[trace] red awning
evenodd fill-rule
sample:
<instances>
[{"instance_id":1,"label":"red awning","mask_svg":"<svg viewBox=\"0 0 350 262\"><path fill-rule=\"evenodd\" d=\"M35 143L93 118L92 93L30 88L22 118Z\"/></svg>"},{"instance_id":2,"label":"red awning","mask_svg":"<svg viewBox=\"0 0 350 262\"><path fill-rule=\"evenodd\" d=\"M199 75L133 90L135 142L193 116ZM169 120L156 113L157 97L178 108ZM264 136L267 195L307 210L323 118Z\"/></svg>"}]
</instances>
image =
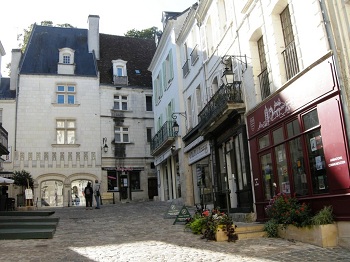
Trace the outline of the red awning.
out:
<instances>
[{"instance_id":1,"label":"red awning","mask_svg":"<svg viewBox=\"0 0 350 262\"><path fill-rule=\"evenodd\" d=\"M108 179L116 180L116 177L108 176Z\"/></svg>"}]
</instances>

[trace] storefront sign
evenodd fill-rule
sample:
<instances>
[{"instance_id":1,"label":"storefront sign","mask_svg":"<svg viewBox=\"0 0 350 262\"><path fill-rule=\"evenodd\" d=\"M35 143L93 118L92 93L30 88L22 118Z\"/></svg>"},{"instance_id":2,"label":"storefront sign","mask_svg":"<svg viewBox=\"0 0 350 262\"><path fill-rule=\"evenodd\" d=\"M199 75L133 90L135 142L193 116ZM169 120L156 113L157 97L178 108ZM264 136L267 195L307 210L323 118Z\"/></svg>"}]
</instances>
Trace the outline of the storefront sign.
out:
<instances>
[{"instance_id":1,"label":"storefront sign","mask_svg":"<svg viewBox=\"0 0 350 262\"><path fill-rule=\"evenodd\" d=\"M193 150L189 151L188 155L189 159L189 164L194 164L192 163L196 162L201 159L209 155L210 153L210 146L209 141L207 141L202 144L201 144L195 148Z\"/></svg>"},{"instance_id":2,"label":"storefront sign","mask_svg":"<svg viewBox=\"0 0 350 262\"><path fill-rule=\"evenodd\" d=\"M284 118L303 106L320 97L327 93L334 91L338 91L338 90L334 77L332 58L328 58L319 64L309 68L309 72L306 72L293 82L283 88L273 96L252 112L249 112L247 116L247 124L249 138L260 132L265 130L273 124Z\"/></svg>"},{"instance_id":3,"label":"storefront sign","mask_svg":"<svg viewBox=\"0 0 350 262\"><path fill-rule=\"evenodd\" d=\"M171 154L171 150L166 151L164 154L163 154L157 157L155 157L155 161L154 162L155 166L159 165L160 164L168 158L169 158Z\"/></svg>"}]
</instances>

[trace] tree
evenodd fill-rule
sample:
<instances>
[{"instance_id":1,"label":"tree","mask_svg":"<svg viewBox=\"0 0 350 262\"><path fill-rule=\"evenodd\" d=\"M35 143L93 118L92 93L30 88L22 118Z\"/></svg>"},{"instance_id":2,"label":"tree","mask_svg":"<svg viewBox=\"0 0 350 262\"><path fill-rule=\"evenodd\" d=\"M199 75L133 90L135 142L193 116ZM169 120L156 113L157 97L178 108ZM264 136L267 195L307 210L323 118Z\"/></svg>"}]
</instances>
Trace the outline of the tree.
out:
<instances>
[{"instance_id":1,"label":"tree","mask_svg":"<svg viewBox=\"0 0 350 262\"><path fill-rule=\"evenodd\" d=\"M23 194L24 192L24 188L28 188L28 186L31 188L33 188L34 181L32 177L29 172L28 172L24 170L20 171L14 171L13 180L14 180L14 184L18 186L21 186L22 192Z\"/></svg>"},{"instance_id":2,"label":"tree","mask_svg":"<svg viewBox=\"0 0 350 262\"><path fill-rule=\"evenodd\" d=\"M151 39L151 40L155 39L155 35L159 33L161 33L160 32L157 27L152 27L150 28L141 30L141 31L134 29L127 31L124 35L124 36L131 37L146 39Z\"/></svg>"}]
</instances>

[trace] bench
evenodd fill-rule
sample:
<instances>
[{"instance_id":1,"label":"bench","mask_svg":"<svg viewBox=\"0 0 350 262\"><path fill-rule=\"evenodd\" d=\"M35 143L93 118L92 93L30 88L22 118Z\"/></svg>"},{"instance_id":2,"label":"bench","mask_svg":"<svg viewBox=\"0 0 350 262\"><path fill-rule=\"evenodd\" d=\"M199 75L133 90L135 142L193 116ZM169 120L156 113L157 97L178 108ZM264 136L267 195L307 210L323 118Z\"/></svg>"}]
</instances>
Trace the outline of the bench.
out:
<instances>
[{"instance_id":1,"label":"bench","mask_svg":"<svg viewBox=\"0 0 350 262\"><path fill-rule=\"evenodd\" d=\"M105 193L101 193L102 204L113 204L113 193L111 192L103 192Z\"/></svg>"}]
</instances>

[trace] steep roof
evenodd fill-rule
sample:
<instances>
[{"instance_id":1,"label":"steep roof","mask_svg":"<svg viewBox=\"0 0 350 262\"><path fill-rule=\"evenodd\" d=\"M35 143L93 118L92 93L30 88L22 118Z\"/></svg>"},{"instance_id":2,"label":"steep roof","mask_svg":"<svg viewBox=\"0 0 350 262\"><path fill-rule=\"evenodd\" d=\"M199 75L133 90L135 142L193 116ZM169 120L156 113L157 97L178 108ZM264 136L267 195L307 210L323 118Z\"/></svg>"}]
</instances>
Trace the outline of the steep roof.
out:
<instances>
[{"instance_id":1,"label":"steep roof","mask_svg":"<svg viewBox=\"0 0 350 262\"><path fill-rule=\"evenodd\" d=\"M0 85L0 100L15 99L16 95L16 91L12 90L10 90L10 78L1 78Z\"/></svg>"},{"instance_id":2,"label":"steep roof","mask_svg":"<svg viewBox=\"0 0 350 262\"><path fill-rule=\"evenodd\" d=\"M100 59L98 62L98 66L100 74L100 83L107 84L113 84L113 67L112 60L121 59L128 62L126 63L129 85L132 86L147 87L152 88L152 74L147 70L155 52L156 48L154 40L143 39L137 38L120 36L105 34L100 34ZM140 74L136 74L135 70L139 70Z\"/></svg>"},{"instance_id":3,"label":"steep roof","mask_svg":"<svg viewBox=\"0 0 350 262\"><path fill-rule=\"evenodd\" d=\"M88 76L96 76L97 72L94 61L93 54L88 52L87 35L87 29L67 28L44 26L34 25L33 30L23 57L21 66L20 67L20 74L57 74L57 67L59 59L59 49L67 47L72 49L76 52L74 54L75 70L75 75Z\"/></svg>"}]
</instances>

